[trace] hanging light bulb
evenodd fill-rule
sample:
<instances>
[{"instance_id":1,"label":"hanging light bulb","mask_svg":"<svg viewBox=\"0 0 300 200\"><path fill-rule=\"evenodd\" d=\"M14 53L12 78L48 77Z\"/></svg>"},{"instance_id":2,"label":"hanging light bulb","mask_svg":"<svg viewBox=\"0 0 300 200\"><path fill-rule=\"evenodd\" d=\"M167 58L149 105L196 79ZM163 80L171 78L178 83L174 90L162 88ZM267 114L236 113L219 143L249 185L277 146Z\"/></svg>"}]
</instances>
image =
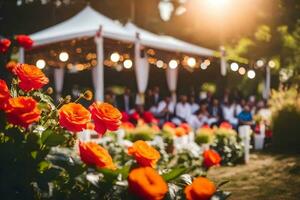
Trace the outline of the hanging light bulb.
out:
<instances>
[{"instance_id":1,"label":"hanging light bulb","mask_svg":"<svg viewBox=\"0 0 300 200\"><path fill-rule=\"evenodd\" d=\"M36 66L40 69L41 69L45 68L46 64L45 60L41 59L39 59L38 61L37 59Z\"/></svg>"},{"instance_id":2,"label":"hanging light bulb","mask_svg":"<svg viewBox=\"0 0 300 200\"><path fill-rule=\"evenodd\" d=\"M128 59L126 59L123 63L124 68L128 69L132 68L133 64L132 60Z\"/></svg>"},{"instance_id":3,"label":"hanging light bulb","mask_svg":"<svg viewBox=\"0 0 300 200\"><path fill-rule=\"evenodd\" d=\"M234 62L235 63L232 63L230 67L232 71L238 71L239 67L239 65L238 64Z\"/></svg>"},{"instance_id":4,"label":"hanging light bulb","mask_svg":"<svg viewBox=\"0 0 300 200\"><path fill-rule=\"evenodd\" d=\"M274 68L276 65L275 61L271 60L268 62L268 66L271 68Z\"/></svg>"},{"instance_id":5,"label":"hanging light bulb","mask_svg":"<svg viewBox=\"0 0 300 200\"><path fill-rule=\"evenodd\" d=\"M59 55L59 57L60 61L64 62L68 61L69 57L69 54L66 52L61 52Z\"/></svg>"},{"instance_id":6,"label":"hanging light bulb","mask_svg":"<svg viewBox=\"0 0 300 200\"><path fill-rule=\"evenodd\" d=\"M263 67L264 65L264 61L262 60L257 60L256 65L258 67Z\"/></svg>"},{"instance_id":7,"label":"hanging light bulb","mask_svg":"<svg viewBox=\"0 0 300 200\"><path fill-rule=\"evenodd\" d=\"M157 60L156 62L156 66L159 68L163 68L164 64L165 63L161 60Z\"/></svg>"},{"instance_id":8,"label":"hanging light bulb","mask_svg":"<svg viewBox=\"0 0 300 200\"><path fill-rule=\"evenodd\" d=\"M240 75L244 75L246 73L246 69L244 67L240 67L238 70L238 71Z\"/></svg>"},{"instance_id":9,"label":"hanging light bulb","mask_svg":"<svg viewBox=\"0 0 300 200\"><path fill-rule=\"evenodd\" d=\"M201 63L200 67L202 70L206 70L208 66L205 64L205 62Z\"/></svg>"},{"instance_id":10,"label":"hanging light bulb","mask_svg":"<svg viewBox=\"0 0 300 200\"><path fill-rule=\"evenodd\" d=\"M187 59L187 63L189 67L194 68L196 65L196 59L194 57L190 57Z\"/></svg>"},{"instance_id":11,"label":"hanging light bulb","mask_svg":"<svg viewBox=\"0 0 300 200\"><path fill-rule=\"evenodd\" d=\"M208 67L211 63L209 59L206 59L204 62L204 64Z\"/></svg>"},{"instance_id":12,"label":"hanging light bulb","mask_svg":"<svg viewBox=\"0 0 300 200\"><path fill-rule=\"evenodd\" d=\"M250 79L254 79L256 75L255 71L253 70L249 70L247 73L248 78Z\"/></svg>"},{"instance_id":13,"label":"hanging light bulb","mask_svg":"<svg viewBox=\"0 0 300 200\"><path fill-rule=\"evenodd\" d=\"M120 54L117 52L113 52L115 53L112 53L110 57L111 61L116 62L118 62L120 59Z\"/></svg>"},{"instance_id":14,"label":"hanging light bulb","mask_svg":"<svg viewBox=\"0 0 300 200\"><path fill-rule=\"evenodd\" d=\"M171 61L170 59L169 66L171 69L176 69L178 66L178 62L176 60L172 59Z\"/></svg>"}]
</instances>

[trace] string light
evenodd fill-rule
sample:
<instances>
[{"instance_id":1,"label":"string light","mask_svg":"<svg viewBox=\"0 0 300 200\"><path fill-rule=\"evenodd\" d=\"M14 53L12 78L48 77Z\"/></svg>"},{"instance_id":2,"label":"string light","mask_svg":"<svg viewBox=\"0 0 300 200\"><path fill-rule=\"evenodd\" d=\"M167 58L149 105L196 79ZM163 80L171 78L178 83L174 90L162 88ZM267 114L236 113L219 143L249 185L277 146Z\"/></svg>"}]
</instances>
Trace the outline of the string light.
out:
<instances>
[{"instance_id":1,"label":"string light","mask_svg":"<svg viewBox=\"0 0 300 200\"><path fill-rule=\"evenodd\" d=\"M69 57L69 54L66 52L61 52L59 55L59 57L60 61L64 62L68 61Z\"/></svg>"},{"instance_id":2,"label":"string light","mask_svg":"<svg viewBox=\"0 0 300 200\"><path fill-rule=\"evenodd\" d=\"M244 75L246 73L246 69L244 67L240 67L238 71L240 75Z\"/></svg>"},{"instance_id":3,"label":"string light","mask_svg":"<svg viewBox=\"0 0 300 200\"><path fill-rule=\"evenodd\" d=\"M235 63L232 63L230 67L232 71L238 71L239 67L239 65L238 64L234 62Z\"/></svg>"},{"instance_id":4,"label":"string light","mask_svg":"<svg viewBox=\"0 0 300 200\"><path fill-rule=\"evenodd\" d=\"M45 68L46 64L45 60L41 59L39 59L38 61L37 59L36 66L40 69L41 69Z\"/></svg>"},{"instance_id":5,"label":"string light","mask_svg":"<svg viewBox=\"0 0 300 200\"><path fill-rule=\"evenodd\" d=\"M111 61L116 62L118 62L120 59L120 54L116 52L115 52L113 53L112 53L110 57Z\"/></svg>"},{"instance_id":6,"label":"string light","mask_svg":"<svg viewBox=\"0 0 300 200\"><path fill-rule=\"evenodd\" d=\"M172 69L176 69L178 66L178 62L175 60L170 60L169 65L170 68Z\"/></svg>"},{"instance_id":7,"label":"string light","mask_svg":"<svg viewBox=\"0 0 300 200\"><path fill-rule=\"evenodd\" d=\"M202 64L201 62L201 66L200 64L201 69L206 70L208 66L205 64L205 62L203 62Z\"/></svg>"},{"instance_id":8,"label":"string light","mask_svg":"<svg viewBox=\"0 0 300 200\"><path fill-rule=\"evenodd\" d=\"M270 68L274 68L276 65L276 63L272 60L271 59L268 63L268 65Z\"/></svg>"},{"instance_id":9,"label":"string light","mask_svg":"<svg viewBox=\"0 0 300 200\"><path fill-rule=\"evenodd\" d=\"M158 68L163 68L164 66L164 62L161 60L157 60L156 65Z\"/></svg>"},{"instance_id":10,"label":"string light","mask_svg":"<svg viewBox=\"0 0 300 200\"><path fill-rule=\"evenodd\" d=\"M253 70L249 70L247 73L248 78L250 79L254 79L256 75L255 71Z\"/></svg>"},{"instance_id":11,"label":"string light","mask_svg":"<svg viewBox=\"0 0 300 200\"><path fill-rule=\"evenodd\" d=\"M206 59L204 62L204 64L208 67L211 63L209 59Z\"/></svg>"},{"instance_id":12,"label":"string light","mask_svg":"<svg viewBox=\"0 0 300 200\"><path fill-rule=\"evenodd\" d=\"M193 57L189 57L187 60L187 62L188 66L193 68L194 67L196 66L196 59Z\"/></svg>"},{"instance_id":13,"label":"string light","mask_svg":"<svg viewBox=\"0 0 300 200\"><path fill-rule=\"evenodd\" d=\"M258 67L263 67L264 65L264 61L262 60L257 60L256 65Z\"/></svg>"},{"instance_id":14,"label":"string light","mask_svg":"<svg viewBox=\"0 0 300 200\"><path fill-rule=\"evenodd\" d=\"M126 59L123 63L124 68L128 69L132 68L133 64L133 63L130 59Z\"/></svg>"}]
</instances>

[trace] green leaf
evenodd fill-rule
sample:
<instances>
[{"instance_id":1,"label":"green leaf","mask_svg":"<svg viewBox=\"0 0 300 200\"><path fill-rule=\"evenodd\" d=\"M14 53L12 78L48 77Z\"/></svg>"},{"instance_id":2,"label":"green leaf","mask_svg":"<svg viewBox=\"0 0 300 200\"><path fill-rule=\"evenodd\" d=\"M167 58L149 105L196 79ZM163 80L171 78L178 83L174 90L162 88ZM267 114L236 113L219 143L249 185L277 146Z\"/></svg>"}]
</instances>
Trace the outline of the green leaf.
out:
<instances>
[{"instance_id":1,"label":"green leaf","mask_svg":"<svg viewBox=\"0 0 300 200\"><path fill-rule=\"evenodd\" d=\"M118 173L122 175L122 179L124 180L125 178L126 180L129 174L130 168L130 166L128 165L126 165L120 169L117 170Z\"/></svg>"},{"instance_id":2,"label":"green leaf","mask_svg":"<svg viewBox=\"0 0 300 200\"><path fill-rule=\"evenodd\" d=\"M173 180L177 178L181 175L185 173L186 169L187 168L176 168L172 169L170 172L163 174L162 175L163 179L166 181L168 181Z\"/></svg>"},{"instance_id":3,"label":"green leaf","mask_svg":"<svg viewBox=\"0 0 300 200\"><path fill-rule=\"evenodd\" d=\"M40 172L44 172L46 170L50 168L51 163L47 161L43 161L38 164L38 169Z\"/></svg>"},{"instance_id":4,"label":"green leaf","mask_svg":"<svg viewBox=\"0 0 300 200\"><path fill-rule=\"evenodd\" d=\"M53 132L53 130L48 129L44 131L41 136L41 143L44 144L47 139Z\"/></svg>"},{"instance_id":5,"label":"green leaf","mask_svg":"<svg viewBox=\"0 0 300 200\"><path fill-rule=\"evenodd\" d=\"M96 169L101 173L103 174L105 180L111 183L115 181L117 178L119 174L117 170L114 171L114 170L107 169L103 168L99 169L101 168Z\"/></svg>"},{"instance_id":6,"label":"green leaf","mask_svg":"<svg viewBox=\"0 0 300 200\"><path fill-rule=\"evenodd\" d=\"M64 135L55 133L54 131L46 132L47 131L43 132L42 138L43 144L44 144L50 147L57 146L61 144L65 141L65 139Z\"/></svg>"}]
</instances>

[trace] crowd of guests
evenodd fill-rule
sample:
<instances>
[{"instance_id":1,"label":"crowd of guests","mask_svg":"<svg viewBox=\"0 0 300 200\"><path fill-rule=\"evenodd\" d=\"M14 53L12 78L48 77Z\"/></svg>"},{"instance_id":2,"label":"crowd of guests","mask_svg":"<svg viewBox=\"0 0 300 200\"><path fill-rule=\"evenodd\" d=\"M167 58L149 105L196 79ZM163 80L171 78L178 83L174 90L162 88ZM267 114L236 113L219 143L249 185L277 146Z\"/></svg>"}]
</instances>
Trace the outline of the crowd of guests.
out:
<instances>
[{"instance_id":1,"label":"crowd of guests","mask_svg":"<svg viewBox=\"0 0 300 200\"><path fill-rule=\"evenodd\" d=\"M188 123L192 128L196 129L205 125L218 125L224 121L229 122L232 126L236 128L240 125L249 125L255 127L254 116L258 115L267 122L270 117L271 113L266 101L262 100L257 101L254 95L246 99L236 97L232 99L230 92L227 90L221 98L217 98L210 93L202 93L198 96L192 95L180 95L175 102L170 95L162 97L160 93L160 89L157 87L152 88L154 89L149 90L146 96L144 105L137 105L136 102L135 95L131 93L130 89L126 88L123 94L119 96L115 96L112 94L106 94L105 101L115 105L124 113L126 113L128 116L136 114L142 115L151 113L160 125L166 122L172 122L178 125L184 123Z\"/></svg>"}]
</instances>

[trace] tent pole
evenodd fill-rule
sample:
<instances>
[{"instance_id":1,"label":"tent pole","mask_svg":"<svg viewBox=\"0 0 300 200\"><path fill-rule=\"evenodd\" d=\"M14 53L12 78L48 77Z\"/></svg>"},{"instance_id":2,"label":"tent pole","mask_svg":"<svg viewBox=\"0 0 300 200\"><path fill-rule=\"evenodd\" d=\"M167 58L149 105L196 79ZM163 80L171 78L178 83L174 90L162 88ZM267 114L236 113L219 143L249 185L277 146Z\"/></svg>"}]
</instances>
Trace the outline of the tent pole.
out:
<instances>
[{"instance_id":1,"label":"tent pole","mask_svg":"<svg viewBox=\"0 0 300 200\"><path fill-rule=\"evenodd\" d=\"M220 62L220 66L221 74L222 76L226 76L227 72L227 66L226 55L226 51L224 46L221 46L220 49L220 55L221 53L220 60L221 58Z\"/></svg>"},{"instance_id":2,"label":"tent pole","mask_svg":"<svg viewBox=\"0 0 300 200\"><path fill-rule=\"evenodd\" d=\"M19 63L24 63L25 61L25 51L23 47L20 47L19 50Z\"/></svg>"},{"instance_id":3,"label":"tent pole","mask_svg":"<svg viewBox=\"0 0 300 200\"><path fill-rule=\"evenodd\" d=\"M95 68L94 66L93 72L94 80L95 96L95 100L100 101L104 101L104 64L103 66L104 60L104 49L102 33L102 26L100 26L99 30L96 35L95 38L96 47L97 55L97 64Z\"/></svg>"}]
</instances>

